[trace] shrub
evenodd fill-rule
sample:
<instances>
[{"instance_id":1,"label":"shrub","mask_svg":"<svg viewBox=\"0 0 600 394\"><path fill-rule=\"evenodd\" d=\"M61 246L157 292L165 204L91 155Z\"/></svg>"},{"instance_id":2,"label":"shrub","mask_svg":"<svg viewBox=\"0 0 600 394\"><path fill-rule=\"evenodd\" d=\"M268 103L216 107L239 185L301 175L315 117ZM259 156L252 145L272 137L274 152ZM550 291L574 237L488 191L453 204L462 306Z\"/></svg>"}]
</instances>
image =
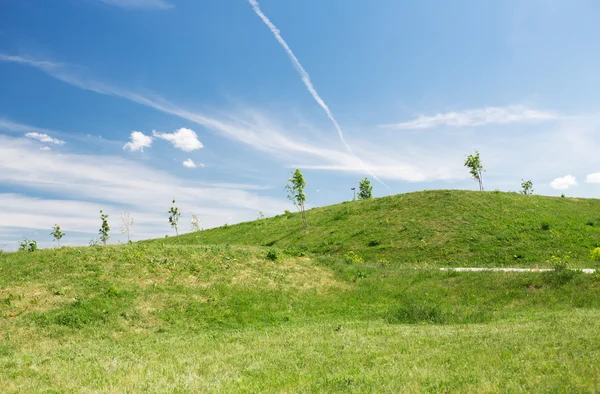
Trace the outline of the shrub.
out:
<instances>
[{"instance_id":1,"label":"shrub","mask_svg":"<svg viewBox=\"0 0 600 394\"><path fill-rule=\"evenodd\" d=\"M550 224L547 222L543 222L541 225L540 229L546 231L550 229Z\"/></svg>"},{"instance_id":2,"label":"shrub","mask_svg":"<svg viewBox=\"0 0 600 394\"><path fill-rule=\"evenodd\" d=\"M591 220L585 223L587 224L585 225L593 227L594 226L594 222Z\"/></svg>"},{"instance_id":3,"label":"shrub","mask_svg":"<svg viewBox=\"0 0 600 394\"><path fill-rule=\"evenodd\" d=\"M595 262L600 262L600 247L596 247L591 253L592 260L597 261Z\"/></svg>"},{"instance_id":4,"label":"shrub","mask_svg":"<svg viewBox=\"0 0 600 394\"><path fill-rule=\"evenodd\" d=\"M343 256L344 261L349 264L359 263L363 263L364 261L361 257L354 252L353 251L349 251L348 253Z\"/></svg>"},{"instance_id":5,"label":"shrub","mask_svg":"<svg viewBox=\"0 0 600 394\"><path fill-rule=\"evenodd\" d=\"M565 193L561 194L561 198L565 198L565 194L563 194Z\"/></svg>"},{"instance_id":6,"label":"shrub","mask_svg":"<svg viewBox=\"0 0 600 394\"><path fill-rule=\"evenodd\" d=\"M368 246L372 247L380 245L380 241L376 240L371 240L368 244Z\"/></svg>"},{"instance_id":7,"label":"shrub","mask_svg":"<svg viewBox=\"0 0 600 394\"><path fill-rule=\"evenodd\" d=\"M38 249L37 242L34 240L30 240L26 238L19 244L19 250L29 252L34 252Z\"/></svg>"},{"instance_id":8,"label":"shrub","mask_svg":"<svg viewBox=\"0 0 600 394\"><path fill-rule=\"evenodd\" d=\"M562 285L570 281L579 271L569 269L569 261L571 257L571 252L563 253L559 251L555 254L553 254L548 262L551 263L553 270L547 273L548 282L558 285Z\"/></svg>"},{"instance_id":9,"label":"shrub","mask_svg":"<svg viewBox=\"0 0 600 394\"><path fill-rule=\"evenodd\" d=\"M274 249L269 249L266 255L266 258L272 261L276 261L279 259L279 255L278 251Z\"/></svg>"}]
</instances>

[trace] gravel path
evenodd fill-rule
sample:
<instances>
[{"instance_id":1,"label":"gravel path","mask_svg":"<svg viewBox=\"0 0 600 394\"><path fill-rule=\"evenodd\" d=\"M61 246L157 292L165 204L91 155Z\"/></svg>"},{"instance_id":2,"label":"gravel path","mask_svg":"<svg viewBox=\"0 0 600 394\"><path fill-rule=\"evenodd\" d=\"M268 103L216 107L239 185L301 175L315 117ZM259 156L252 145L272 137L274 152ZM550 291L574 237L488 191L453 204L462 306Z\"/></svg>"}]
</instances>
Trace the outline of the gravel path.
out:
<instances>
[{"instance_id":1,"label":"gravel path","mask_svg":"<svg viewBox=\"0 0 600 394\"><path fill-rule=\"evenodd\" d=\"M471 272L487 271L510 272L544 272L553 271L553 269L547 269L525 268L478 268L472 267L474 268L465 267L467 268L440 268L441 271L448 271ZM586 268L580 270L587 274L592 274L596 273L596 269Z\"/></svg>"}]
</instances>

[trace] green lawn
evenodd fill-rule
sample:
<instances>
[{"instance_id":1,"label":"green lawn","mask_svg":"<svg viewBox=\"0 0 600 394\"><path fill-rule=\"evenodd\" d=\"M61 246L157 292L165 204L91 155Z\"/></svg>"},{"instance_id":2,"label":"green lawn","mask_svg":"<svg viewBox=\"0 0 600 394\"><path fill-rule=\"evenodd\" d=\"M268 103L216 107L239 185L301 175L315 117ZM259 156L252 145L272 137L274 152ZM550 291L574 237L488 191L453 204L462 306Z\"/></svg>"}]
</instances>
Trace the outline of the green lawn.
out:
<instances>
[{"instance_id":1,"label":"green lawn","mask_svg":"<svg viewBox=\"0 0 600 394\"><path fill-rule=\"evenodd\" d=\"M266 258L272 247L174 244L158 241L120 246L72 248L0 255L0 392L232 392L281 391L364 392L465 391L477 392L536 391L591 392L600 390L600 275L583 275L574 271L542 273L470 273L442 272L438 269L372 261L349 263L336 254L300 256L279 251L276 262Z\"/></svg>"}]
</instances>

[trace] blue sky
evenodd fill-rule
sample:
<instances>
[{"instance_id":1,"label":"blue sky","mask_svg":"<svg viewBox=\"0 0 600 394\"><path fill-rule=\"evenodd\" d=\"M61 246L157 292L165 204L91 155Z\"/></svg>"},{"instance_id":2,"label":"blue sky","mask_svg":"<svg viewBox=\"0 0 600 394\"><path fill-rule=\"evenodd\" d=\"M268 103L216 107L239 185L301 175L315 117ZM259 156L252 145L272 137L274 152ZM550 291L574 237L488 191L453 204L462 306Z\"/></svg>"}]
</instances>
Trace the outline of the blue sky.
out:
<instances>
[{"instance_id":1,"label":"blue sky","mask_svg":"<svg viewBox=\"0 0 600 394\"><path fill-rule=\"evenodd\" d=\"M197 213L203 228L255 219L262 211L267 217L293 208L282 189L293 168L301 168L308 182L307 193L310 207L350 200L352 188L365 176L372 180L376 197L417 190L445 188L477 189L463 165L465 155L479 149L486 171L483 182L488 190L518 191L522 179L532 179L537 194L594 197L600 196L600 81L598 44L600 3L591 0L417 1L304 1L81 0L11 0L0 2L0 248L11 249L26 235L50 246L50 228L57 222L68 234L63 244L85 244L98 233L100 208L109 213L113 229L111 242L124 241L118 215L127 207L136 221L134 240L171 234L166 213L174 197L183 213L180 228L189 232L191 212Z\"/></svg>"}]
</instances>

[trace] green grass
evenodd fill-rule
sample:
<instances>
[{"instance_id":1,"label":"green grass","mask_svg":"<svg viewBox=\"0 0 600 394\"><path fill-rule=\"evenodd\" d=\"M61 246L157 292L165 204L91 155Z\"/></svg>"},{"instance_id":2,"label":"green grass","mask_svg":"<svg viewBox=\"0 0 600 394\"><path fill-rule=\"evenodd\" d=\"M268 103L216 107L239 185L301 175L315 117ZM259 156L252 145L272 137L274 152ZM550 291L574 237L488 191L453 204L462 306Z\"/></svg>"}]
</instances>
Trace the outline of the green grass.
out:
<instances>
[{"instance_id":1,"label":"green grass","mask_svg":"<svg viewBox=\"0 0 600 394\"><path fill-rule=\"evenodd\" d=\"M309 210L310 229L300 230L300 218L284 216L171 238L118 246L71 248L0 254L0 392L416 392L592 392L600 390L600 277L567 270L543 273L455 272L438 271L447 260L439 255L450 248L456 265L542 265L558 249L571 253L574 266L592 266L590 249L598 239L598 226L588 224L600 206L597 200L554 199L502 193L424 192ZM492 260L506 249L523 253L527 258ZM339 244L323 243L327 227L336 233ZM369 229L357 234L356 225ZM510 239L498 236L511 231ZM540 228L547 221L549 230Z\"/></svg>"},{"instance_id":2,"label":"green grass","mask_svg":"<svg viewBox=\"0 0 600 394\"><path fill-rule=\"evenodd\" d=\"M528 196L512 193L455 191L428 191L346 203L309 210L307 216L310 227L304 231L298 214L285 215L183 235L178 239L167 239L169 243L196 244L231 244L262 245L317 254L343 255L351 251L368 260L388 259L392 264L448 266L548 266L547 261L559 251L572 253L572 265L584 267L592 263L590 256L591 250L600 245L600 200Z\"/></svg>"}]
</instances>

